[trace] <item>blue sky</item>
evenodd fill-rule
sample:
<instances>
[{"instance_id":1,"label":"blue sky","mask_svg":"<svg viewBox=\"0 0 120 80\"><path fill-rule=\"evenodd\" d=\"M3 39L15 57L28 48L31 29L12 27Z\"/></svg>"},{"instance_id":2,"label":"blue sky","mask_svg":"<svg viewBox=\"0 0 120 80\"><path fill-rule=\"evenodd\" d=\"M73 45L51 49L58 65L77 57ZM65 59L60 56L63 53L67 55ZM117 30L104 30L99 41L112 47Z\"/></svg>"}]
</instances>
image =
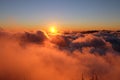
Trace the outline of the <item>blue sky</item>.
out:
<instances>
[{"instance_id":1,"label":"blue sky","mask_svg":"<svg viewBox=\"0 0 120 80\"><path fill-rule=\"evenodd\" d=\"M48 25L54 23L64 26L73 26L71 27L78 26L76 27L82 26L86 27L93 26L104 26L108 28L108 29L111 27L115 27L120 25L120 0L0 0L0 24L6 24L6 21L10 21L8 20L13 19L17 22L21 24L28 25L33 25L31 26L40 25Z\"/></svg>"}]
</instances>

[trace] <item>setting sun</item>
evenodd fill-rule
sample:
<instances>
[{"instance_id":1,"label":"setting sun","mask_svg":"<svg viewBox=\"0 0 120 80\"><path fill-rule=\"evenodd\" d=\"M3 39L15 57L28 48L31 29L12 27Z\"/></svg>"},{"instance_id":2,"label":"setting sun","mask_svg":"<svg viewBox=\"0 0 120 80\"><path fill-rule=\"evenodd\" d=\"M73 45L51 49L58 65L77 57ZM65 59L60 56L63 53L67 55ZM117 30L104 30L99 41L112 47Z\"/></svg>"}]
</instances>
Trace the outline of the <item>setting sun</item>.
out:
<instances>
[{"instance_id":1,"label":"setting sun","mask_svg":"<svg viewBox=\"0 0 120 80\"><path fill-rule=\"evenodd\" d=\"M50 32L54 34L57 33L57 29L53 26L50 28Z\"/></svg>"}]
</instances>

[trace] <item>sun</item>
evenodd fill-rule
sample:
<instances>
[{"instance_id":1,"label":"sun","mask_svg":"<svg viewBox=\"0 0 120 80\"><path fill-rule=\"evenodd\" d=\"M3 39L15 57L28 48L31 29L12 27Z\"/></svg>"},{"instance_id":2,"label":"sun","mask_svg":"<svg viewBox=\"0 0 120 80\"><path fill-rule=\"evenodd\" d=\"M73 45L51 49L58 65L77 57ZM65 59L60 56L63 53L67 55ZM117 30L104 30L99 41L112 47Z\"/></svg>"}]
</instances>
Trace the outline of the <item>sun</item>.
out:
<instances>
[{"instance_id":1,"label":"sun","mask_svg":"<svg viewBox=\"0 0 120 80\"><path fill-rule=\"evenodd\" d=\"M50 33L55 34L57 33L57 28L56 30L55 26L51 26L50 29Z\"/></svg>"}]
</instances>

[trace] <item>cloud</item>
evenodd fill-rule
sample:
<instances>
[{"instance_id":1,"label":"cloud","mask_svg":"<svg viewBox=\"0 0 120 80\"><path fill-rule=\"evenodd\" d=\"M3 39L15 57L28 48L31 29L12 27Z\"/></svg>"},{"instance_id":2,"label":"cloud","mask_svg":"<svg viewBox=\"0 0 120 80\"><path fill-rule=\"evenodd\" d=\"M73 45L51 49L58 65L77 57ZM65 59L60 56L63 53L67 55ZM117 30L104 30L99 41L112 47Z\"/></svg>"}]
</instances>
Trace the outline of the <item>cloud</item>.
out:
<instances>
[{"instance_id":1,"label":"cloud","mask_svg":"<svg viewBox=\"0 0 120 80\"><path fill-rule=\"evenodd\" d=\"M38 31L34 32L24 32L14 33L6 37L9 37L14 40L15 40L23 47L24 47L31 44L40 44L38 45L43 44L45 43L43 42L49 39L49 38L47 34L45 32L41 31Z\"/></svg>"},{"instance_id":2,"label":"cloud","mask_svg":"<svg viewBox=\"0 0 120 80\"><path fill-rule=\"evenodd\" d=\"M101 37L107 42L109 42L112 46L112 47L115 51L120 52L119 48L120 48L119 44L120 46L120 33L117 31L102 31L94 35Z\"/></svg>"},{"instance_id":3,"label":"cloud","mask_svg":"<svg viewBox=\"0 0 120 80\"><path fill-rule=\"evenodd\" d=\"M69 39L63 36L57 36L59 35L52 37L50 41L54 44L56 44L56 45L60 47L58 48L64 48L69 47L70 41Z\"/></svg>"},{"instance_id":4,"label":"cloud","mask_svg":"<svg viewBox=\"0 0 120 80\"><path fill-rule=\"evenodd\" d=\"M90 47L91 49L90 53L91 52L92 53L96 52L102 54L104 54L106 52L107 48L107 45L106 47L107 43L101 38L97 37L90 34L86 35L84 36L86 37L81 37L77 39L73 40L71 45L74 49L78 49L82 51L82 48L86 47Z\"/></svg>"},{"instance_id":5,"label":"cloud","mask_svg":"<svg viewBox=\"0 0 120 80\"><path fill-rule=\"evenodd\" d=\"M104 41L104 36L97 37L99 36L95 35L100 33L81 34L84 36L82 36L74 34L78 37L74 38L74 39L65 35L55 36L52 39L48 37L45 33L40 31L35 31L37 32L29 32L21 33L9 34L7 38L0 36L0 64L0 80L84 80L90 79L93 80L119 80L120 78L119 76L120 72L120 56L113 48L112 50L111 44L105 40ZM25 45L27 46L25 48L19 44L21 40L22 41L24 46ZM100 51L104 51L105 53L104 55L100 55ZM72 49L70 48L74 49L72 51L68 51ZM96 50L92 52L91 53L92 50ZM90 54L94 52L95 54ZM81 48L82 52L80 50ZM70 35L73 36L75 35Z\"/></svg>"}]
</instances>

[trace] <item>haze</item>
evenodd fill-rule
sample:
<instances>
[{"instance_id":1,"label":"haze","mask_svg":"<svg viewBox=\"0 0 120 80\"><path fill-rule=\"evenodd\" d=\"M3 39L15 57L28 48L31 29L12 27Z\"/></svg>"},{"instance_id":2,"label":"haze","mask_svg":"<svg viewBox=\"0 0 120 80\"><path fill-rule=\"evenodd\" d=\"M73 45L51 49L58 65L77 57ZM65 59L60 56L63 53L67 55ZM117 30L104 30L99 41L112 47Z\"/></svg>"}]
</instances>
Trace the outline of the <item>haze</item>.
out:
<instances>
[{"instance_id":1,"label":"haze","mask_svg":"<svg viewBox=\"0 0 120 80\"><path fill-rule=\"evenodd\" d=\"M54 25L61 28L77 30L89 30L93 29L98 30L100 29L101 30L105 29L110 30L115 30L120 29L119 27L120 25L120 1L118 0L78 0L38 0L29 0L31 1L25 0L19 0L21 1L15 0L0 0L0 26L5 27L7 27L12 28L10 27L16 28L14 27L23 28L33 28L38 29L42 28L42 29L51 25Z\"/></svg>"}]
</instances>

